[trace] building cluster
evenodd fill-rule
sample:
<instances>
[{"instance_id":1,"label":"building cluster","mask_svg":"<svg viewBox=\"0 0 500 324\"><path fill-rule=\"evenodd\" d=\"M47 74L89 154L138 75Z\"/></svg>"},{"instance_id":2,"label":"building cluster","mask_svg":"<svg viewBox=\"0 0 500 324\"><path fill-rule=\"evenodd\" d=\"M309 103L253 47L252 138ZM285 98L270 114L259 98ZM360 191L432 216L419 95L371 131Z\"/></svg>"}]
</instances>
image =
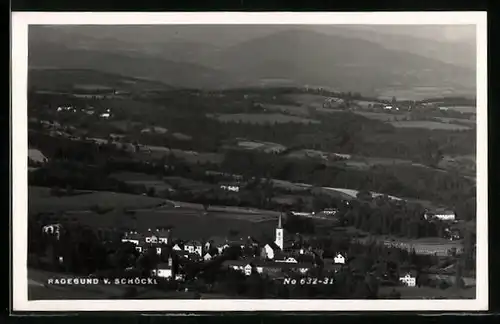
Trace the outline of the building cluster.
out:
<instances>
[{"instance_id":1,"label":"building cluster","mask_svg":"<svg viewBox=\"0 0 500 324\"><path fill-rule=\"evenodd\" d=\"M342 253L338 253L333 259L322 258L322 252L304 244L299 244L295 242L285 243L281 216L275 231L275 240L271 242L260 242L251 236L245 239L231 240L220 238L212 238L205 241L190 240L186 241L173 239L171 230L149 231L145 233L130 232L122 238L122 242L134 243L137 252L144 253L152 249L159 255L169 254L166 258L168 262L160 262L153 271L152 275L169 279L179 280L183 278L183 274L175 266L175 258L185 258L195 262L207 262L223 254L226 249L233 247L242 250L242 257L236 260L227 260L222 263L222 267L242 272L245 276L254 273L266 274L270 276L280 277L289 272L305 274L314 268L320 266L328 272L340 270L342 266L346 264L346 258Z\"/></svg>"}]
</instances>

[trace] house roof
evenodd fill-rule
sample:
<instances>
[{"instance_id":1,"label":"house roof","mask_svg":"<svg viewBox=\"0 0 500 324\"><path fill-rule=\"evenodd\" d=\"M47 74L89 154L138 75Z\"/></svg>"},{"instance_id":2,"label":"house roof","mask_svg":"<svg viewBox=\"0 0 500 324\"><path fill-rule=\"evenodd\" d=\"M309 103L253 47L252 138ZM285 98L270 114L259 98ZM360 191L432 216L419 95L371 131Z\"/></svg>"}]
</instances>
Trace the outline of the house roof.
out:
<instances>
[{"instance_id":1,"label":"house roof","mask_svg":"<svg viewBox=\"0 0 500 324\"><path fill-rule=\"evenodd\" d=\"M280 251L281 250L279 246L274 242L269 242L265 244L268 245L272 248L272 249L276 251Z\"/></svg>"}]
</instances>

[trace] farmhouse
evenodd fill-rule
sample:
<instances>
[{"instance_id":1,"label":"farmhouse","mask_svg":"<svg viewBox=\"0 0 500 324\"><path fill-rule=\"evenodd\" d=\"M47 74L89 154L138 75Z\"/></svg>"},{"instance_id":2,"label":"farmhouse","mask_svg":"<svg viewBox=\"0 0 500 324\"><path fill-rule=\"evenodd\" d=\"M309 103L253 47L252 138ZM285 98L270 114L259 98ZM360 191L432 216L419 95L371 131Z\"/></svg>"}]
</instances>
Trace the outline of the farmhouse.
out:
<instances>
[{"instance_id":1,"label":"farmhouse","mask_svg":"<svg viewBox=\"0 0 500 324\"><path fill-rule=\"evenodd\" d=\"M416 285L416 276L414 272L412 271L406 273L405 276L400 277L399 279L401 283L409 287L415 287Z\"/></svg>"},{"instance_id":2,"label":"farmhouse","mask_svg":"<svg viewBox=\"0 0 500 324\"><path fill-rule=\"evenodd\" d=\"M336 253L338 254L334 257L334 263L337 264L345 264L346 261L344 256L340 253Z\"/></svg>"},{"instance_id":3,"label":"farmhouse","mask_svg":"<svg viewBox=\"0 0 500 324\"><path fill-rule=\"evenodd\" d=\"M184 251L185 251L192 254L196 254L201 257L202 255L203 245L199 242L194 240L192 241L188 241L188 242L184 244Z\"/></svg>"},{"instance_id":4,"label":"farmhouse","mask_svg":"<svg viewBox=\"0 0 500 324\"><path fill-rule=\"evenodd\" d=\"M456 216L455 212L448 210L437 210L433 212L426 212L423 217L427 220L438 219L444 221L454 221L456 217Z\"/></svg>"},{"instance_id":5,"label":"farmhouse","mask_svg":"<svg viewBox=\"0 0 500 324\"><path fill-rule=\"evenodd\" d=\"M140 241L144 240L143 239L143 235L141 235L136 232L128 232L130 233L125 233L125 235L122 239L121 241L125 243L125 242L129 242L135 244L135 245L139 245Z\"/></svg>"},{"instance_id":6,"label":"farmhouse","mask_svg":"<svg viewBox=\"0 0 500 324\"><path fill-rule=\"evenodd\" d=\"M161 263L157 265L156 269L152 269L152 275L155 276L163 278L172 278L174 274L173 273L173 262L172 257L169 257L167 263Z\"/></svg>"},{"instance_id":7,"label":"farmhouse","mask_svg":"<svg viewBox=\"0 0 500 324\"><path fill-rule=\"evenodd\" d=\"M240 190L240 188L238 184L221 184L220 187L221 189L233 192L239 192Z\"/></svg>"}]
</instances>

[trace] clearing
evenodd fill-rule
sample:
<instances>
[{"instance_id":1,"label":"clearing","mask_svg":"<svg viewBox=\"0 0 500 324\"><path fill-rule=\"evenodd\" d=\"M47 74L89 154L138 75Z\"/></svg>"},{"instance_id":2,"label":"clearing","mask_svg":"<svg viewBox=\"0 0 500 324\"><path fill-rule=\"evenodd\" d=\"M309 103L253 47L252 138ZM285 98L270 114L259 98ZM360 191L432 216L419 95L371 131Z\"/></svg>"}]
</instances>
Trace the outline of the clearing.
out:
<instances>
[{"instance_id":1,"label":"clearing","mask_svg":"<svg viewBox=\"0 0 500 324\"><path fill-rule=\"evenodd\" d=\"M470 130L470 127L454 124L436 122L432 121L396 121L391 123L394 127L409 128L424 128L434 130Z\"/></svg>"},{"instance_id":2,"label":"clearing","mask_svg":"<svg viewBox=\"0 0 500 324\"><path fill-rule=\"evenodd\" d=\"M68 211L76 211L89 210L95 206L100 206L104 208L113 208L117 209L130 208L150 208L165 203L164 199L148 197L146 196L102 191L98 192L89 192L83 195L67 196L63 196L59 197L50 195L50 188L38 187L29 186L28 193L29 213L45 212Z\"/></svg>"},{"instance_id":3,"label":"clearing","mask_svg":"<svg viewBox=\"0 0 500 324\"><path fill-rule=\"evenodd\" d=\"M376 120L389 122L398 120L404 118L405 118L409 115L405 113L393 113L395 114L388 113L368 112L358 111L354 111L354 113L363 116L367 118Z\"/></svg>"},{"instance_id":4,"label":"clearing","mask_svg":"<svg viewBox=\"0 0 500 324\"><path fill-rule=\"evenodd\" d=\"M283 105L265 104L263 108L268 110L275 111L283 113L297 116L308 117L309 115L309 111L307 107L303 107L287 105Z\"/></svg>"},{"instance_id":5,"label":"clearing","mask_svg":"<svg viewBox=\"0 0 500 324\"><path fill-rule=\"evenodd\" d=\"M207 117L216 119L222 122L238 122L254 124L263 124L286 123L294 123L313 124L317 124L321 122L317 120L310 119L294 116L290 116L282 114L275 113L269 114L256 114L238 113L236 114L219 114L215 115L209 114Z\"/></svg>"}]
</instances>

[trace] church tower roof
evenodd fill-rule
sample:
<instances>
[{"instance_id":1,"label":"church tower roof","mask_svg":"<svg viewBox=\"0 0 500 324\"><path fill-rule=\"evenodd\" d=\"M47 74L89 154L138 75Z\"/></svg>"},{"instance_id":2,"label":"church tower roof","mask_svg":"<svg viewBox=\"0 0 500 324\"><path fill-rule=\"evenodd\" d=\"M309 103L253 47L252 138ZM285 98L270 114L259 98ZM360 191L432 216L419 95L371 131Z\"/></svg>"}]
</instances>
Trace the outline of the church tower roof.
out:
<instances>
[{"instance_id":1,"label":"church tower roof","mask_svg":"<svg viewBox=\"0 0 500 324\"><path fill-rule=\"evenodd\" d=\"M280 213L278 222L278 226L277 228L281 229L282 227L282 214Z\"/></svg>"}]
</instances>

